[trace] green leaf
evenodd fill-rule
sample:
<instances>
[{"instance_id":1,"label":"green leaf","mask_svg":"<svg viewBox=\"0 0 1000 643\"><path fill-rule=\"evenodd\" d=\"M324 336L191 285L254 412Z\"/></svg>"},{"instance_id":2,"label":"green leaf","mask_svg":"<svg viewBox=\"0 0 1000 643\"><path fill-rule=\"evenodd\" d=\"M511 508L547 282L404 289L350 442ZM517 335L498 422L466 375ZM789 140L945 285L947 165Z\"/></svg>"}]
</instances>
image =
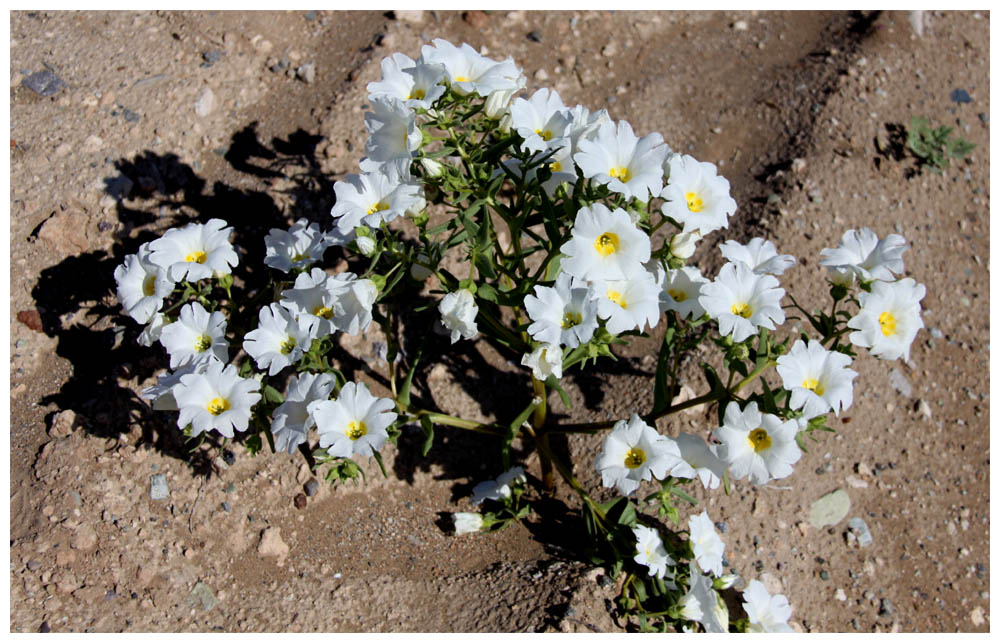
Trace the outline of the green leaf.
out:
<instances>
[{"instance_id":1,"label":"green leaf","mask_svg":"<svg viewBox=\"0 0 1000 643\"><path fill-rule=\"evenodd\" d=\"M557 392L564 406L568 409L572 408L570 399L568 395L561 386L554 375L550 375L545 381L545 385Z\"/></svg>"},{"instance_id":2,"label":"green leaf","mask_svg":"<svg viewBox=\"0 0 1000 643\"><path fill-rule=\"evenodd\" d=\"M284 397L279 391L270 385L266 385L263 390L264 399L268 402L279 404L284 402Z\"/></svg>"},{"instance_id":3,"label":"green leaf","mask_svg":"<svg viewBox=\"0 0 1000 643\"><path fill-rule=\"evenodd\" d=\"M372 449L372 457L374 457L384 478L388 478L387 474L381 455L378 451Z\"/></svg>"},{"instance_id":4,"label":"green leaf","mask_svg":"<svg viewBox=\"0 0 1000 643\"><path fill-rule=\"evenodd\" d=\"M422 342L414 358L410 368L397 394L397 399L401 406L408 407L410 403L410 395L413 378L424 349L425 342ZM425 334L425 341L427 336Z\"/></svg>"},{"instance_id":5,"label":"green leaf","mask_svg":"<svg viewBox=\"0 0 1000 643\"><path fill-rule=\"evenodd\" d=\"M657 367L655 379L654 390L653 412L657 413L668 407L672 399L672 391L668 390L669 383L670 361L675 331L674 326L669 326L666 331L662 342L657 361Z\"/></svg>"},{"instance_id":6,"label":"green leaf","mask_svg":"<svg viewBox=\"0 0 1000 643\"><path fill-rule=\"evenodd\" d=\"M247 437L244 443L245 448L251 457L256 456L260 451L262 447L262 441L259 435L255 434Z\"/></svg>"},{"instance_id":7,"label":"green leaf","mask_svg":"<svg viewBox=\"0 0 1000 643\"><path fill-rule=\"evenodd\" d=\"M434 438L434 431L433 422L426 415L420 417L420 424L425 437L421 449L421 455L426 457L432 447Z\"/></svg>"}]
</instances>

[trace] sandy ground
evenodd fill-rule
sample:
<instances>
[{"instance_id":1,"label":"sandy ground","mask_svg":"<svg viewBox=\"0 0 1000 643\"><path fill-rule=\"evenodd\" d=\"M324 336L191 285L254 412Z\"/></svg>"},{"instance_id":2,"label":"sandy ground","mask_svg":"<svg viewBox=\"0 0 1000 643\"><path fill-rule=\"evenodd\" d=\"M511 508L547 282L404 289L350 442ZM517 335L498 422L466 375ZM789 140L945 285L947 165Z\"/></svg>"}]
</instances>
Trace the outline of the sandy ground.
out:
<instances>
[{"instance_id":1,"label":"sandy ground","mask_svg":"<svg viewBox=\"0 0 1000 643\"><path fill-rule=\"evenodd\" d=\"M311 477L300 456L224 454L209 446L188 454L169 415L151 413L135 394L166 366L164 355L135 345L136 325L117 313L112 272L125 256L172 225L219 216L237 228L237 242L257 253L264 231L303 216L326 223L336 180L355 169L364 143L365 84L379 78L379 59L397 50L414 56L436 36L485 48L492 57L514 56L534 87L555 87L567 103L603 107L641 132L660 131L672 148L718 164L741 208L723 237L744 241L762 232L801 261L781 282L806 306L824 302L818 252L861 225L907 237L906 274L925 284L924 323L907 363L858 358L854 406L802 458L793 477L759 489L737 482L730 496L699 493L713 520L726 523L726 554L733 571L788 595L799 631L989 631L989 12L924 13L920 36L905 13L418 12L397 14L320 12L273 13L95 13L15 12L11 14L10 631L617 631L613 584L569 553L576 506L565 493L519 527L480 537L449 538L442 530L445 512L468 510L471 485L499 473L477 439L445 429L427 458L419 457L419 433L408 429L387 456L388 480L366 462L367 484L319 490L300 510L293 503ZM421 393L445 411L496 420L529 394L524 374L482 342L445 353L418 378ZM570 422L620 417L648 407L655 337L627 348L603 376L567 377ZM978 145L970 157L941 174L913 174L913 161L882 155L875 144L920 114ZM371 352L372 336L343 343L343 370L377 385L386 369ZM806 520L812 502L839 488L850 496L850 513L834 526L817 530ZM591 463L601 438L577 436L556 447L572 454L580 480L594 491L601 487ZM659 423L662 432L711 431L714 409ZM27 76L48 69L65 85L46 97L22 84ZM846 527L853 516L866 521L873 543L862 548ZM712 273L722 262L704 241L698 265ZM168 499L150 499L150 478L166 474ZM539 474L534 455L520 453L530 473ZM691 370L694 391L706 385Z\"/></svg>"}]
</instances>

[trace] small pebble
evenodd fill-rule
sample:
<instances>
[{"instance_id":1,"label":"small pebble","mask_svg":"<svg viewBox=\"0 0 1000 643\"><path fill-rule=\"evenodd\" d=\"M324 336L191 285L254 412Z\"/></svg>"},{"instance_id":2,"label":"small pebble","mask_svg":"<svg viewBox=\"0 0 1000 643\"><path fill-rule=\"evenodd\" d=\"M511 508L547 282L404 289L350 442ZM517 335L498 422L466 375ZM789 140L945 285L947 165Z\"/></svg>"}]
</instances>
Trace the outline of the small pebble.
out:
<instances>
[{"instance_id":1,"label":"small pebble","mask_svg":"<svg viewBox=\"0 0 1000 643\"><path fill-rule=\"evenodd\" d=\"M297 68L296 73L297 77L308 84L315 82L316 78L316 67L315 63L308 63L302 65Z\"/></svg>"},{"instance_id":2,"label":"small pebble","mask_svg":"<svg viewBox=\"0 0 1000 643\"><path fill-rule=\"evenodd\" d=\"M169 490L168 488L165 474L156 474L150 477L150 496L152 500L166 500L169 496Z\"/></svg>"},{"instance_id":3,"label":"small pebble","mask_svg":"<svg viewBox=\"0 0 1000 643\"><path fill-rule=\"evenodd\" d=\"M735 31L748 31L748 23L743 20L738 20L732 24L732 29Z\"/></svg>"},{"instance_id":4,"label":"small pebble","mask_svg":"<svg viewBox=\"0 0 1000 643\"><path fill-rule=\"evenodd\" d=\"M958 88L952 91L950 95L951 100L956 103L962 104L963 103L972 103L972 98L965 89Z\"/></svg>"},{"instance_id":5,"label":"small pebble","mask_svg":"<svg viewBox=\"0 0 1000 643\"><path fill-rule=\"evenodd\" d=\"M315 496L318 490L319 486L318 482L314 477L305 483L304 488L306 495L310 497Z\"/></svg>"},{"instance_id":6,"label":"small pebble","mask_svg":"<svg viewBox=\"0 0 1000 643\"><path fill-rule=\"evenodd\" d=\"M294 501L294 505L297 509L301 509L306 508L307 500L305 495L300 493L295 496Z\"/></svg>"},{"instance_id":7,"label":"small pebble","mask_svg":"<svg viewBox=\"0 0 1000 643\"><path fill-rule=\"evenodd\" d=\"M235 464L236 458L235 454L229 450L224 450L222 456L223 460L227 466L232 466Z\"/></svg>"},{"instance_id":8,"label":"small pebble","mask_svg":"<svg viewBox=\"0 0 1000 643\"><path fill-rule=\"evenodd\" d=\"M228 502L221 502L221 507L224 511L229 512L231 511L231 508Z\"/></svg>"},{"instance_id":9,"label":"small pebble","mask_svg":"<svg viewBox=\"0 0 1000 643\"><path fill-rule=\"evenodd\" d=\"M204 61L210 64L217 62L223 58L224 52L220 50L216 49L203 53L203 57Z\"/></svg>"},{"instance_id":10,"label":"small pebble","mask_svg":"<svg viewBox=\"0 0 1000 643\"><path fill-rule=\"evenodd\" d=\"M715 527L720 531L718 532L725 534L728 530L728 525L725 521L715 522Z\"/></svg>"},{"instance_id":11,"label":"small pebble","mask_svg":"<svg viewBox=\"0 0 1000 643\"><path fill-rule=\"evenodd\" d=\"M137 113L127 108L123 108L122 114L124 118L127 122L137 122L141 120L141 116Z\"/></svg>"},{"instance_id":12,"label":"small pebble","mask_svg":"<svg viewBox=\"0 0 1000 643\"><path fill-rule=\"evenodd\" d=\"M821 570L819 574L820 578L825 581L829 580L830 576L829 572L826 570Z\"/></svg>"},{"instance_id":13,"label":"small pebble","mask_svg":"<svg viewBox=\"0 0 1000 643\"><path fill-rule=\"evenodd\" d=\"M871 545L873 541L871 533L865 521L858 517L854 517L849 520L848 524L848 528L854 532L858 542L861 547L866 547Z\"/></svg>"},{"instance_id":14,"label":"small pebble","mask_svg":"<svg viewBox=\"0 0 1000 643\"><path fill-rule=\"evenodd\" d=\"M65 82L51 71L45 70L28 76L22 81L22 85L44 97L48 97L57 93L66 87Z\"/></svg>"},{"instance_id":15,"label":"small pebble","mask_svg":"<svg viewBox=\"0 0 1000 643\"><path fill-rule=\"evenodd\" d=\"M42 633L48 633L51 631L50 626L48 621L43 621L40 626L39 628L39 632Z\"/></svg>"},{"instance_id":16,"label":"small pebble","mask_svg":"<svg viewBox=\"0 0 1000 643\"><path fill-rule=\"evenodd\" d=\"M542 37L538 31L532 31L527 34L527 38L533 42L540 43L542 42Z\"/></svg>"},{"instance_id":17,"label":"small pebble","mask_svg":"<svg viewBox=\"0 0 1000 643\"><path fill-rule=\"evenodd\" d=\"M891 601L887 598L881 598L881 605L879 613L879 616L889 616L895 613L895 609Z\"/></svg>"},{"instance_id":18,"label":"small pebble","mask_svg":"<svg viewBox=\"0 0 1000 643\"><path fill-rule=\"evenodd\" d=\"M309 10L311 11L307 11L304 15L305 20L311 22L315 20L317 16L317 11L313 10Z\"/></svg>"}]
</instances>

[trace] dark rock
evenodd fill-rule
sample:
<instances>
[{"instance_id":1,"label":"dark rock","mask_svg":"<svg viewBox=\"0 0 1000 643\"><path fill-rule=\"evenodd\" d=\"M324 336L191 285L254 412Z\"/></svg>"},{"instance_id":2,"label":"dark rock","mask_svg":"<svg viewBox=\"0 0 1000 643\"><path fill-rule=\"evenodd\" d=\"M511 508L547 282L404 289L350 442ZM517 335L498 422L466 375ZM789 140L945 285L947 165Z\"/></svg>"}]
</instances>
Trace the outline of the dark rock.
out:
<instances>
[{"instance_id":1,"label":"dark rock","mask_svg":"<svg viewBox=\"0 0 1000 643\"><path fill-rule=\"evenodd\" d=\"M307 501L306 496L300 493L295 496L294 500L294 504L297 509L302 509L306 507Z\"/></svg>"},{"instance_id":2,"label":"dark rock","mask_svg":"<svg viewBox=\"0 0 1000 643\"><path fill-rule=\"evenodd\" d=\"M317 16L317 11L313 10L306 12L304 15L305 20L311 22L315 20Z\"/></svg>"},{"instance_id":3,"label":"dark rock","mask_svg":"<svg viewBox=\"0 0 1000 643\"><path fill-rule=\"evenodd\" d=\"M22 81L22 85L30 89L36 93L44 97L48 97L54 95L66 87L65 82L52 72L47 70L34 73L27 77Z\"/></svg>"},{"instance_id":4,"label":"dark rock","mask_svg":"<svg viewBox=\"0 0 1000 643\"><path fill-rule=\"evenodd\" d=\"M37 310L29 310L25 311L19 311L17 314L17 320L32 330L39 332L43 332L43 326L40 314Z\"/></svg>"},{"instance_id":5,"label":"dark rock","mask_svg":"<svg viewBox=\"0 0 1000 643\"><path fill-rule=\"evenodd\" d=\"M141 116L137 113L127 108L123 108L122 114L126 122L138 122L141 120Z\"/></svg>"},{"instance_id":6,"label":"dark rock","mask_svg":"<svg viewBox=\"0 0 1000 643\"><path fill-rule=\"evenodd\" d=\"M42 633L49 633L51 630L48 621L43 621L40 626L39 628L39 632Z\"/></svg>"},{"instance_id":7,"label":"dark rock","mask_svg":"<svg viewBox=\"0 0 1000 643\"><path fill-rule=\"evenodd\" d=\"M887 598L881 598L881 605L879 613L879 616L889 616L895 613L895 609L891 601Z\"/></svg>"},{"instance_id":8,"label":"dark rock","mask_svg":"<svg viewBox=\"0 0 1000 643\"><path fill-rule=\"evenodd\" d=\"M728 532L728 525L725 521L715 522L715 526L720 533L724 534Z\"/></svg>"},{"instance_id":9,"label":"dark rock","mask_svg":"<svg viewBox=\"0 0 1000 643\"><path fill-rule=\"evenodd\" d=\"M956 103L962 104L963 103L971 103L972 99L966 90L959 88L952 91L950 95L951 100Z\"/></svg>"},{"instance_id":10,"label":"dark rock","mask_svg":"<svg viewBox=\"0 0 1000 643\"><path fill-rule=\"evenodd\" d=\"M306 495L310 497L315 496L318 490L319 486L318 482L314 477L305 483L304 488Z\"/></svg>"},{"instance_id":11,"label":"dark rock","mask_svg":"<svg viewBox=\"0 0 1000 643\"><path fill-rule=\"evenodd\" d=\"M211 64L217 62L223 58L225 54L220 50L216 49L203 53L203 58L205 62Z\"/></svg>"},{"instance_id":12,"label":"dark rock","mask_svg":"<svg viewBox=\"0 0 1000 643\"><path fill-rule=\"evenodd\" d=\"M538 43L542 43L542 37L538 31L532 31L527 34L527 38L532 41Z\"/></svg>"},{"instance_id":13,"label":"dark rock","mask_svg":"<svg viewBox=\"0 0 1000 643\"><path fill-rule=\"evenodd\" d=\"M231 511L231 508L228 502L221 502L221 507L224 511L229 512Z\"/></svg>"},{"instance_id":14,"label":"dark rock","mask_svg":"<svg viewBox=\"0 0 1000 643\"><path fill-rule=\"evenodd\" d=\"M613 579L609 575L601 574L597 579L597 583L600 587L605 588L611 587L615 584Z\"/></svg>"},{"instance_id":15,"label":"dark rock","mask_svg":"<svg viewBox=\"0 0 1000 643\"><path fill-rule=\"evenodd\" d=\"M235 464L236 458L235 454L229 450L224 450L222 456L223 460L227 466L232 466Z\"/></svg>"}]
</instances>

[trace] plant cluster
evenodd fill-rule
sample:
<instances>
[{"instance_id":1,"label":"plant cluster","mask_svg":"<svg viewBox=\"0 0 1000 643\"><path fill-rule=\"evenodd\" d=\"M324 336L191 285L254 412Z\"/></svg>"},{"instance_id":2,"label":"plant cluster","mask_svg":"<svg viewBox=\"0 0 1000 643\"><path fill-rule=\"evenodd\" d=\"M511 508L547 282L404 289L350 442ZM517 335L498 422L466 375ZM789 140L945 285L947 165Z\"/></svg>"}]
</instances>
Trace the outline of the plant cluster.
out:
<instances>
[{"instance_id":1,"label":"plant cluster","mask_svg":"<svg viewBox=\"0 0 1000 643\"><path fill-rule=\"evenodd\" d=\"M525 77L511 59L495 62L469 47L435 39L416 61L398 52L382 62L382 80L369 84L368 139L359 172L337 182L329 229L303 220L265 236L267 276L233 277L239 258L223 220L189 224L140 247L115 272L121 306L144 327L138 342L167 349L171 369L141 394L157 409L177 411L177 427L192 438L213 431L229 439L240 433L249 450L306 451L331 482L358 477L360 456L374 457L384 474L380 452L408 425L421 427L425 456L442 425L480 433L497 445L497 478L476 485L471 502L482 511L454 513L455 534L496 530L531 515L533 502L560 479L577 494L589 558L622 582L618 606L645 630L788 631L789 602L752 579L741 593L745 616L731 618L720 595L739 579L723 569L724 544L706 510L681 525L678 501L696 503L685 485L728 490L733 479L760 485L792 475L808 436L853 403L854 349L862 346L881 359L906 358L919 327L923 286L901 275L906 241L894 233L881 240L869 229L850 230L818 259L829 275L831 302L828 311L806 311L780 286L779 277L797 263L763 238L717 246L727 263L711 279L688 262L701 238L726 226L738 206L715 166L672 151L658 132L637 136L630 124L580 106L568 107L548 88L524 96ZM532 389L529 403L492 423L473 422L421 405L412 385L434 326L455 342L485 339L522 364ZM611 347L662 328L650 408L607 423L563 424L549 413L550 391L570 406L561 378L614 357ZM385 334L388 397L376 397L362 381L348 381L329 357L338 333L363 334L374 324ZM618 497L599 503L551 448L548 439L558 433L604 434L601 449L588 464ZM682 358L704 342L719 349L722 370L703 363L706 392L681 402ZM719 423L696 434L663 435L655 421L700 405L717 405ZM533 447L541 461L538 478L511 462L514 440ZM329 247L341 247L357 272L333 272L322 267ZM792 318L807 322L810 331L780 338L780 327ZM426 339L403 342L400 327L405 323Z\"/></svg>"},{"instance_id":2,"label":"plant cluster","mask_svg":"<svg viewBox=\"0 0 1000 643\"><path fill-rule=\"evenodd\" d=\"M951 159L961 160L971 152L975 145L961 137L952 137L953 128L948 126L932 127L926 117L913 117L907 132L906 146L916 156L921 166L929 166L933 172L938 172L949 167Z\"/></svg>"}]
</instances>

